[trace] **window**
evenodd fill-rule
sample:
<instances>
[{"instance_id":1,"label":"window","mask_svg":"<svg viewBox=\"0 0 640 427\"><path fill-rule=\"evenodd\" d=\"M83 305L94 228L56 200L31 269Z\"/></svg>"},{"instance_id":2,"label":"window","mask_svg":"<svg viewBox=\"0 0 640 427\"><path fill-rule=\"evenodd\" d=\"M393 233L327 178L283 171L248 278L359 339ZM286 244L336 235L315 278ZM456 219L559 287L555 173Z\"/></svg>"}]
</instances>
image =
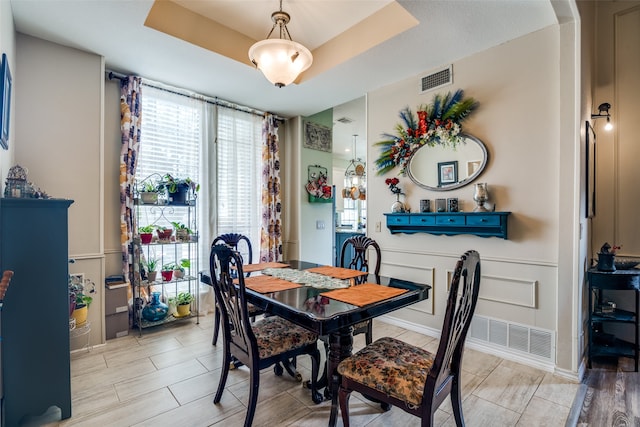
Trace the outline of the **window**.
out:
<instances>
[{"instance_id":1,"label":"window","mask_svg":"<svg viewBox=\"0 0 640 427\"><path fill-rule=\"evenodd\" d=\"M217 212L217 234L234 232L247 235L252 243L254 261L259 259L260 233L261 226L262 150L261 137L262 139L261 118L255 114L236 110L231 108L219 107L218 112L217 153L217 175L218 179L217 188L218 203Z\"/></svg>"},{"instance_id":2,"label":"window","mask_svg":"<svg viewBox=\"0 0 640 427\"><path fill-rule=\"evenodd\" d=\"M261 131L262 116L232 108L218 105L216 114L213 108L207 109L202 107L208 101L169 91L145 84L142 99L142 121L140 146L136 178L141 180L155 173L162 175L169 173L175 177L189 177L202 184L198 197L216 201L216 203L199 203L198 205L210 206L211 212L204 212L199 207L197 230L205 230L203 218L215 218L212 230L208 230L209 235L201 235L201 267L208 262L208 246L215 235L232 232L246 234L253 244L254 260L259 258L261 218ZM215 188L207 188L200 172L201 156L204 151L217 158L203 164L215 164L216 175L213 179L216 183ZM207 139L204 133L205 123L212 117L204 117L207 111L217 116L217 128L212 131L214 136ZM186 222L177 212L167 214L171 221ZM201 144L215 144L215 149L201 150ZM142 217L139 225L148 225Z\"/></svg>"}]
</instances>

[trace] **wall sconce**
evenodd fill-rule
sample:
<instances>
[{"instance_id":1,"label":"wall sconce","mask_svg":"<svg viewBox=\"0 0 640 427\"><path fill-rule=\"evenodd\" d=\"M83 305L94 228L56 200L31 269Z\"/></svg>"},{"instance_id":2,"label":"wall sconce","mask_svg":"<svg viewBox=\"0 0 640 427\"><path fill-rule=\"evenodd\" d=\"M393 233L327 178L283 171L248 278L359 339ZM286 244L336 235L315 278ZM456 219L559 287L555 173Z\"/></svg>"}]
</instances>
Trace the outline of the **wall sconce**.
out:
<instances>
[{"instance_id":1,"label":"wall sconce","mask_svg":"<svg viewBox=\"0 0 640 427\"><path fill-rule=\"evenodd\" d=\"M598 106L598 114L592 114L591 117L593 120L601 118L606 118L607 122L604 128L607 132L608 131L612 130L613 126L610 121L610 116L609 109L611 108L611 104L609 103L603 103Z\"/></svg>"}]
</instances>

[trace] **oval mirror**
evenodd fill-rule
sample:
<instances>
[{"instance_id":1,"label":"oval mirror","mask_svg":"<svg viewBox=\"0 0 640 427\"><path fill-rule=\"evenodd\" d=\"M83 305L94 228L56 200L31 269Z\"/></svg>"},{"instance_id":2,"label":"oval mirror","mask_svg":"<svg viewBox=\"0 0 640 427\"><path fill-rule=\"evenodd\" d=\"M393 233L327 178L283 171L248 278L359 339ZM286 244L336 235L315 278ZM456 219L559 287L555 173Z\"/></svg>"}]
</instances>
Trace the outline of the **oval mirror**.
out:
<instances>
[{"instance_id":1,"label":"oval mirror","mask_svg":"<svg viewBox=\"0 0 640 427\"><path fill-rule=\"evenodd\" d=\"M485 145L477 138L468 134L462 134L464 141L455 148L438 145L432 147L425 145L418 149L409 160L407 168L407 174L414 183L423 188L435 191L447 191L462 187L470 183L480 175L486 166L488 159L488 155Z\"/></svg>"}]
</instances>

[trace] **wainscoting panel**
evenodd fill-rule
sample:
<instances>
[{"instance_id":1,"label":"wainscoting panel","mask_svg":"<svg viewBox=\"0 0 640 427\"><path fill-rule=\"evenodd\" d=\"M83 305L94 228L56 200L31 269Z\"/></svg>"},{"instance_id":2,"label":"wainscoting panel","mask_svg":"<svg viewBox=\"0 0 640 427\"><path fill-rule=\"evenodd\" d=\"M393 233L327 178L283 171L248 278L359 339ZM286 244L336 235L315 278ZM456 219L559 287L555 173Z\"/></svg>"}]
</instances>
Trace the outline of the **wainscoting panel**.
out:
<instances>
[{"instance_id":1,"label":"wainscoting panel","mask_svg":"<svg viewBox=\"0 0 640 427\"><path fill-rule=\"evenodd\" d=\"M434 296L435 286L434 273L435 269L430 267L417 267L412 265L396 263L389 263L381 262L383 275L430 285L433 286L429 293L429 298L418 303L410 305L409 309L418 311L430 314L434 314Z\"/></svg>"},{"instance_id":2,"label":"wainscoting panel","mask_svg":"<svg viewBox=\"0 0 640 427\"><path fill-rule=\"evenodd\" d=\"M537 308L537 281L526 280L506 277L486 275L482 275L480 293L479 298L485 300L499 302L531 308Z\"/></svg>"},{"instance_id":3,"label":"wainscoting panel","mask_svg":"<svg viewBox=\"0 0 640 427\"><path fill-rule=\"evenodd\" d=\"M495 276L481 274L481 282L479 294L479 299L490 301L503 303L531 308L536 308L537 302L536 296L537 294L537 282L533 281ZM449 291L453 270L447 270L447 292Z\"/></svg>"}]
</instances>

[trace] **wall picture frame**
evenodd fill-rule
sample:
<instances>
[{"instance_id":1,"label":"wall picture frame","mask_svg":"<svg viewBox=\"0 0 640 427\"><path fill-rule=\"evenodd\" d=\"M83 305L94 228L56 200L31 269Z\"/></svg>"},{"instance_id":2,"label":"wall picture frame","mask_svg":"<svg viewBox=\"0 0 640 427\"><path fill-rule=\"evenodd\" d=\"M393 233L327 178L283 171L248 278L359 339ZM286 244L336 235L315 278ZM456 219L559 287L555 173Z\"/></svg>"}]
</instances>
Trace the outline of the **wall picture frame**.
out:
<instances>
[{"instance_id":1,"label":"wall picture frame","mask_svg":"<svg viewBox=\"0 0 640 427\"><path fill-rule=\"evenodd\" d=\"M0 86L0 144L4 150L8 149L9 132L10 124L11 90L12 92L12 78L7 56L4 52L2 55L2 63L0 67L0 75L1 79Z\"/></svg>"},{"instance_id":2,"label":"wall picture frame","mask_svg":"<svg viewBox=\"0 0 640 427\"><path fill-rule=\"evenodd\" d=\"M595 215L596 207L595 203L596 199L596 134L594 129L591 125L589 121L585 121L585 154L586 158L585 179L585 189L586 193L585 204L585 218L593 218Z\"/></svg>"},{"instance_id":3,"label":"wall picture frame","mask_svg":"<svg viewBox=\"0 0 640 427\"><path fill-rule=\"evenodd\" d=\"M438 162L438 186L440 187L448 185L457 183L458 179L458 161L450 161L446 162Z\"/></svg>"},{"instance_id":4,"label":"wall picture frame","mask_svg":"<svg viewBox=\"0 0 640 427\"><path fill-rule=\"evenodd\" d=\"M313 122L307 121L305 124L305 133L303 147L326 152L332 152L332 130L328 127Z\"/></svg>"}]
</instances>

